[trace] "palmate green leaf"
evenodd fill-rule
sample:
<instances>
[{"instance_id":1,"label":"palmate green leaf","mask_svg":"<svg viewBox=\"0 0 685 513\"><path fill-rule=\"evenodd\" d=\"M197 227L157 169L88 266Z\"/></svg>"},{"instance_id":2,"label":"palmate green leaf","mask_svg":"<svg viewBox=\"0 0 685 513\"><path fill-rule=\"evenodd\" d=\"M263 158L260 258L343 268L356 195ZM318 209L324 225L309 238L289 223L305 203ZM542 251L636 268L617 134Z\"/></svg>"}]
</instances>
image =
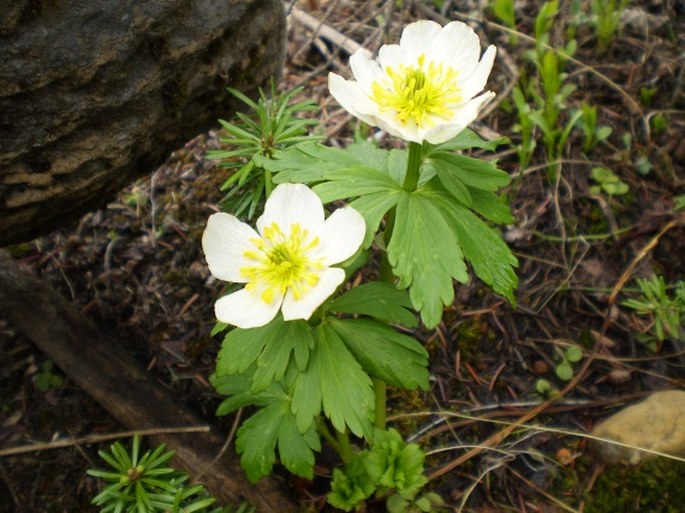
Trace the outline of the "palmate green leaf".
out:
<instances>
[{"instance_id":1,"label":"palmate green leaf","mask_svg":"<svg viewBox=\"0 0 685 513\"><path fill-rule=\"evenodd\" d=\"M325 204L338 199L356 197L379 192L392 193L402 190L400 184L387 174L365 165L359 164L328 172L326 176L326 181L314 186L313 189Z\"/></svg>"},{"instance_id":2,"label":"palmate green leaf","mask_svg":"<svg viewBox=\"0 0 685 513\"><path fill-rule=\"evenodd\" d=\"M450 305L454 300L453 278L461 282L468 282L468 275L461 248L457 242L454 231L445 219L443 213L434 203L433 199L423 194L421 188L413 193L405 193L401 195L396 208L395 226L388 248L388 257L394 273L399 279L399 288L408 287L413 306L420 312L423 323L427 328L432 329L440 322L443 305Z\"/></svg>"},{"instance_id":3,"label":"palmate green leaf","mask_svg":"<svg viewBox=\"0 0 685 513\"><path fill-rule=\"evenodd\" d=\"M249 405L258 405L263 406L278 400L282 400L286 395L280 384L273 383L265 390L255 393L251 390L254 371L254 365L244 373L237 375L222 375L220 376L215 373L210 376L210 382L217 392L223 396L228 396L220 404L217 409L216 414L218 416L226 415L242 407Z\"/></svg>"},{"instance_id":4,"label":"palmate green leaf","mask_svg":"<svg viewBox=\"0 0 685 513\"><path fill-rule=\"evenodd\" d=\"M428 163L435 167L442 182L442 176L447 175L455 177L465 185L472 188L481 189L489 191L496 191L500 188L510 183L511 179L509 174L499 169L492 162L473 158L462 155L445 152L432 152L430 156Z\"/></svg>"},{"instance_id":5,"label":"palmate green leaf","mask_svg":"<svg viewBox=\"0 0 685 513\"><path fill-rule=\"evenodd\" d=\"M399 333L387 325L368 319L332 319L328 321L363 368L368 374L392 386L408 389L415 389L419 388L427 390L429 386L428 355L425 349L417 341L410 337Z\"/></svg>"},{"instance_id":6,"label":"palmate green leaf","mask_svg":"<svg viewBox=\"0 0 685 513\"><path fill-rule=\"evenodd\" d=\"M256 367L252 384L252 392L258 392L265 389L274 381L280 380L284 375L292 354L297 367L301 370L306 367L309 352L314 342L309 325L304 321L284 321L280 315L266 325L258 328L244 329L237 328L227 333L218 356L217 371L218 376L243 373L249 366L256 362Z\"/></svg>"},{"instance_id":7,"label":"palmate green leaf","mask_svg":"<svg viewBox=\"0 0 685 513\"><path fill-rule=\"evenodd\" d=\"M333 312L342 313L366 315L391 323L414 328L417 324L414 314L410 310L412 306L411 300L406 292L397 289L391 284L383 282L370 282L353 288L347 291L330 303L328 309Z\"/></svg>"},{"instance_id":8,"label":"palmate green leaf","mask_svg":"<svg viewBox=\"0 0 685 513\"><path fill-rule=\"evenodd\" d=\"M508 138L502 137L489 141L484 140L477 134L473 131L467 128L462 131L454 138L446 142L432 148L431 151L440 151L451 152L474 148L485 149L489 151L495 151L498 146L508 142Z\"/></svg>"},{"instance_id":9,"label":"palmate green leaf","mask_svg":"<svg viewBox=\"0 0 685 513\"><path fill-rule=\"evenodd\" d=\"M292 396L291 410L295 418L297 427L300 432L305 432L311 428L314 424L315 419L319 416L322 406L321 371L321 362L318 356L318 352L315 346L306 369L298 374L294 381Z\"/></svg>"},{"instance_id":10,"label":"palmate green leaf","mask_svg":"<svg viewBox=\"0 0 685 513\"><path fill-rule=\"evenodd\" d=\"M363 244L364 249L370 247L384 217L387 212L395 206L403 193L399 190L395 191L385 191L360 197L352 201L349 205L358 211L364 217L366 224L366 229L365 238Z\"/></svg>"},{"instance_id":11,"label":"palmate green leaf","mask_svg":"<svg viewBox=\"0 0 685 513\"><path fill-rule=\"evenodd\" d=\"M472 204L471 208L486 219L498 224L510 224L515 222L515 219L511 213L509 206L500 199L502 198L493 192L477 189L469 188L472 200Z\"/></svg>"},{"instance_id":12,"label":"palmate green leaf","mask_svg":"<svg viewBox=\"0 0 685 513\"><path fill-rule=\"evenodd\" d=\"M372 432L372 418L375 406L375 398L371 380L354 357L347 348L337 333L328 322L324 320L315 331L316 342L315 347L310 356L310 361L316 361L319 371L322 405L324 413L338 432L344 432L348 429L358 437L369 437Z\"/></svg>"},{"instance_id":13,"label":"palmate green leaf","mask_svg":"<svg viewBox=\"0 0 685 513\"><path fill-rule=\"evenodd\" d=\"M355 159L359 163L378 170L387 170L390 153L388 150L379 149L376 145L368 141L360 141L352 144L346 147L345 151Z\"/></svg>"},{"instance_id":14,"label":"palmate green leaf","mask_svg":"<svg viewBox=\"0 0 685 513\"><path fill-rule=\"evenodd\" d=\"M313 467L315 462L314 451L319 452L321 448L320 440L317 432L315 426L311 426L304 434L299 431L294 416L289 410L281 419L278 435L278 450L280 458L280 462L292 473L310 480L313 479Z\"/></svg>"},{"instance_id":15,"label":"palmate green leaf","mask_svg":"<svg viewBox=\"0 0 685 513\"><path fill-rule=\"evenodd\" d=\"M435 207L438 208L453 230L464 255L469 261L478 277L493 288L495 292L507 298L511 303L515 304L514 292L518 284L518 278L513 269L518 266L518 261L499 234L469 210L453 202L447 194L443 193L434 195Z\"/></svg>"},{"instance_id":16,"label":"palmate green leaf","mask_svg":"<svg viewBox=\"0 0 685 513\"><path fill-rule=\"evenodd\" d=\"M295 321L284 321L276 337L272 337L267 340L263 351L257 359L257 368L253 377L252 391L255 392L266 389L272 381L278 381L283 378L292 352L296 366L300 370L304 370L307 364L309 353L314 344L314 340L308 323L301 320Z\"/></svg>"},{"instance_id":17,"label":"palmate green leaf","mask_svg":"<svg viewBox=\"0 0 685 513\"><path fill-rule=\"evenodd\" d=\"M290 410L290 401L276 401L261 409L242 424L237 433L236 444L236 450L241 456L241 464L251 482L256 483L260 478L269 474L276 460L275 450L278 445L281 462L290 472L309 479L313 478L314 450L320 450L320 443L317 435L313 427L303 435L296 427L295 420Z\"/></svg>"},{"instance_id":18,"label":"palmate green leaf","mask_svg":"<svg viewBox=\"0 0 685 513\"><path fill-rule=\"evenodd\" d=\"M300 183L313 183L321 181L326 177L328 172L345 167L360 164L355 157L343 150L329 147L316 143L307 143L274 152L271 159L260 159L259 164L269 171L275 173L273 179L276 184L289 182Z\"/></svg>"},{"instance_id":19,"label":"palmate green leaf","mask_svg":"<svg viewBox=\"0 0 685 513\"><path fill-rule=\"evenodd\" d=\"M261 327L247 329L237 328L230 331L223 340L221 349L218 353L216 371L218 375L228 375L241 373L254 363L269 339L277 338L282 330L284 321L279 315L270 323Z\"/></svg>"}]
</instances>

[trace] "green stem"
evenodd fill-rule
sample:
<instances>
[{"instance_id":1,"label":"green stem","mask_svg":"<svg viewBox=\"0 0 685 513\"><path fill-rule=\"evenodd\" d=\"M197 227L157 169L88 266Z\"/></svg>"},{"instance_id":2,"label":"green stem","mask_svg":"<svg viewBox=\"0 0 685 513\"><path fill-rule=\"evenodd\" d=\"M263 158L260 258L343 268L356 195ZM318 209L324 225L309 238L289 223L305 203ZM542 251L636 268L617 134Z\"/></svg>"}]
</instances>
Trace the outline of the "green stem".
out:
<instances>
[{"instance_id":1,"label":"green stem","mask_svg":"<svg viewBox=\"0 0 685 513\"><path fill-rule=\"evenodd\" d=\"M317 426L320 433L337 453L342 456L341 450L338 441L333 437L328 428L324 420L318 417L317 422Z\"/></svg>"},{"instance_id":2,"label":"green stem","mask_svg":"<svg viewBox=\"0 0 685 513\"><path fill-rule=\"evenodd\" d=\"M344 463L351 461L354 456L354 454L347 432L340 432L336 430L336 435L338 448L338 452L342 459Z\"/></svg>"},{"instance_id":3,"label":"green stem","mask_svg":"<svg viewBox=\"0 0 685 513\"><path fill-rule=\"evenodd\" d=\"M422 149L421 144L414 142L409 142L409 151L406 174L403 185L403 190L409 192L413 192L417 187L420 176L420 170L422 162Z\"/></svg>"},{"instance_id":4,"label":"green stem","mask_svg":"<svg viewBox=\"0 0 685 513\"><path fill-rule=\"evenodd\" d=\"M373 379L375 398L375 421L374 425L379 429L384 430L386 426L386 411L387 389L386 384L382 381L377 379Z\"/></svg>"}]
</instances>

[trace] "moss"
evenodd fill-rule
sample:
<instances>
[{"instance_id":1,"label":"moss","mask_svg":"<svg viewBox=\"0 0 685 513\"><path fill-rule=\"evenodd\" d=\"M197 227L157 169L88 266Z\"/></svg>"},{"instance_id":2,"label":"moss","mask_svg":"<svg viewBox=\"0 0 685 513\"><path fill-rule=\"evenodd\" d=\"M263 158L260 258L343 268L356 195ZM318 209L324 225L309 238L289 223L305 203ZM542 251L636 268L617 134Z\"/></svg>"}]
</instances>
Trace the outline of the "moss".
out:
<instances>
[{"instance_id":1,"label":"moss","mask_svg":"<svg viewBox=\"0 0 685 513\"><path fill-rule=\"evenodd\" d=\"M617 511L628 513L638 512L663 513L682 513L685 509L685 464L672 460L661 459L636 467L612 467L605 470L597 480L591 492L587 494L585 513L613 513Z\"/></svg>"},{"instance_id":2,"label":"moss","mask_svg":"<svg viewBox=\"0 0 685 513\"><path fill-rule=\"evenodd\" d=\"M462 322L458 323L455 327L453 336L461 355L462 360L472 362L477 361L480 357L484 349L483 345L484 341L492 341L496 338L496 334L490 329L488 325L479 315L475 315Z\"/></svg>"},{"instance_id":3,"label":"moss","mask_svg":"<svg viewBox=\"0 0 685 513\"><path fill-rule=\"evenodd\" d=\"M584 501L584 513L682 513L685 509L685 463L663 458L636 467L630 466L613 466L605 468L594 483L590 491L585 490L591 467L587 458L580 458L572 469L566 469L557 476L552 492L556 497L575 496L577 501Z\"/></svg>"}]
</instances>

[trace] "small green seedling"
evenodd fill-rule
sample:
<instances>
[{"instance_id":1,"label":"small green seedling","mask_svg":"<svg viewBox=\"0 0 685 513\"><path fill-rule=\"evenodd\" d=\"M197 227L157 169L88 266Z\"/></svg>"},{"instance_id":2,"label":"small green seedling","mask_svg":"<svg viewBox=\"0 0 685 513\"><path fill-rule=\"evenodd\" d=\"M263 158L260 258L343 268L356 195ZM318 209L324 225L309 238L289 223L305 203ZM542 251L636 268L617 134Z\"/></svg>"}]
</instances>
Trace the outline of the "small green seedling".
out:
<instances>
[{"instance_id":1,"label":"small green seedling","mask_svg":"<svg viewBox=\"0 0 685 513\"><path fill-rule=\"evenodd\" d=\"M627 184L620 180L621 179L610 170L602 167L596 167L592 169L592 178L598 185L590 187L590 192L593 194L600 194L602 191L610 196L616 196L625 195L630 190Z\"/></svg>"},{"instance_id":2,"label":"small green seedling","mask_svg":"<svg viewBox=\"0 0 685 513\"><path fill-rule=\"evenodd\" d=\"M584 101L581 105L582 119L582 127L585 139L583 150L585 152L591 151L596 145L605 140L612 134L612 128L604 125L600 126L597 126L597 108L588 104Z\"/></svg>"},{"instance_id":3,"label":"small green seedling","mask_svg":"<svg viewBox=\"0 0 685 513\"><path fill-rule=\"evenodd\" d=\"M685 195L680 195L673 197L673 207L674 211L685 209Z\"/></svg>"},{"instance_id":4,"label":"small green seedling","mask_svg":"<svg viewBox=\"0 0 685 513\"><path fill-rule=\"evenodd\" d=\"M514 2L513 0L495 0L492 4L492 10L496 17L508 28L514 30L516 29L516 24ZM509 39L511 44L517 44L517 36L512 32Z\"/></svg>"},{"instance_id":5,"label":"small green seedling","mask_svg":"<svg viewBox=\"0 0 685 513\"><path fill-rule=\"evenodd\" d=\"M620 21L621 15L628 2L627 0L592 0L591 6L594 17L596 31L599 45L602 50L608 49L611 44Z\"/></svg>"},{"instance_id":6,"label":"small green seedling","mask_svg":"<svg viewBox=\"0 0 685 513\"><path fill-rule=\"evenodd\" d=\"M636 280L641 292L641 297L624 301L623 305L635 310L638 315L650 315L653 320L649 335L642 340L652 350L657 350L658 344L668 338L681 341L685 340L685 333L683 326L685 319L685 281L679 281L674 287L674 293L669 295L666 283L662 276L653 275L649 278L640 278Z\"/></svg>"},{"instance_id":7,"label":"small green seedling","mask_svg":"<svg viewBox=\"0 0 685 513\"><path fill-rule=\"evenodd\" d=\"M45 360L42 364L39 372L34 376L34 382L37 389L41 392L46 392L51 389L57 389L63 387L65 383L65 379L59 374L55 372L54 362L51 360Z\"/></svg>"},{"instance_id":8,"label":"small green seedling","mask_svg":"<svg viewBox=\"0 0 685 513\"><path fill-rule=\"evenodd\" d=\"M535 386L537 393L544 397L548 397L552 395L556 390L556 389L549 380L543 378L539 378L536 382Z\"/></svg>"},{"instance_id":9,"label":"small green seedling","mask_svg":"<svg viewBox=\"0 0 685 513\"><path fill-rule=\"evenodd\" d=\"M573 364L579 362L583 357L582 350L576 346L570 346L563 352L560 363L557 364L555 368L555 373L558 378L564 381L570 381L572 378L574 373Z\"/></svg>"},{"instance_id":10,"label":"small green seedling","mask_svg":"<svg viewBox=\"0 0 685 513\"><path fill-rule=\"evenodd\" d=\"M385 430L375 429L372 447L358 453L347 462L343 470L334 469L333 473L332 490L327 500L330 504L345 511L351 511L360 507L365 499L369 497L375 492L379 495L388 495L387 508L390 513L406 513L431 512L444 503L436 493L420 493L428 481L424 474L424 463L425 453L418 445L405 442L397 431L393 429Z\"/></svg>"},{"instance_id":11,"label":"small green seedling","mask_svg":"<svg viewBox=\"0 0 685 513\"><path fill-rule=\"evenodd\" d=\"M212 507L215 501L201 485L185 486L188 479L186 474L168 466L167 462L174 456L174 451L166 451L164 443L153 450L148 450L140 457L140 437L135 434L130 452L126 450L120 442L113 443L109 451L99 451L100 457L112 467L106 470L94 469L86 471L89 475L100 478L108 484L91 502L101 508L100 513L232 513L232 507ZM234 513L254 513L254 508L244 504Z\"/></svg>"},{"instance_id":12,"label":"small green seedling","mask_svg":"<svg viewBox=\"0 0 685 513\"><path fill-rule=\"evenodd\" d=\"M220 191L229 191L221 203L222 208L239 216L246 212L248 218L252 218L260 202L269 195L273 187L270 172L263 168L264 161L270 160L274 151L298 145L302 143L318 141L322 137L307 135L308 127L317 124L316 120L302 118L302 114L318 109L316 103L311 100L295 102L294 98L302 91L302 87L296 88L288 92L277 94L272 80L270 98L262 89L257 102L237 90L228 88L229 92L245 104L254 115L250 116L240 112L236 114L237 119L232 123L225 120L219 120L223 130L219 141L229 149L208 151L206 158L219 161L218 167L226 169L237 169L223 182Z\"/></svg>"}]
</instances>

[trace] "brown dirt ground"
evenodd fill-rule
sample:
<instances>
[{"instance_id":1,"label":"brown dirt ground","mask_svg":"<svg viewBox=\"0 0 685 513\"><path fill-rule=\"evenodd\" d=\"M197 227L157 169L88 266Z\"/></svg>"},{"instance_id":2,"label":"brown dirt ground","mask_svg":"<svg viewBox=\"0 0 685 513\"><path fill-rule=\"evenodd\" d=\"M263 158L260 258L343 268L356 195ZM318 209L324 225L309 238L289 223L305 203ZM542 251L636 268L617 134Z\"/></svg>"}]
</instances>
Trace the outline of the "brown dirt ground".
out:
<instances>
[{"instance_id":1,"label":"brown dirt ground","mask_svg":"<svg viewBox=\"0 0 685 513\"><path fill-rule=\"evenodd\" d=\"M566 386L552 372L560 351L572 342L583 346L586 357L576 368L576 386L536 421L583 432L618 407L651 391L685 385L683 347L667 341L653 354L635 336L649 328L645 320L607 302L610 292L634 259L657 234L658 242L630 273L630 278L660 272L671 282L685 278L683 220L661 233L674 218L673 196L685 193L683 54L685 8L681 2L665 2L632 2L639 19L651 22L628 24L605 55L598 55L590 29L578 28L578 64L569 65L570 78L578 87L572 103L588 100L599 107L599 123L614 127L608 144L600 145L589 157L581 153L582 139L575 131L562 163L563 175L555 187L547 183L540 151L528 169L519 169L515 153L506 145L497 155L500 166L520 178L508 189L517 221L504 234L520 261L519 307L514 309L476 280L457 289L458 298L434 333L418 333L431 352L432 390L428 393L394 393L390 401L396 424L435 453L427 459L431 471L465 453L462 447L481 442L501 428L486 421L516 419L540 404L534 383L542 376L559 388ZM208 338L213 322L212 304L222 285L210 277L198 243L207 217L215 210L224 174L203 158L206 150L218 146L215 132L198 137L171 155L167 163L127 189L104 209L85 215L77 224L11 250L17 257L105 329L112 330L131 342L125 347L182 401L212 423L217 400L207 382L220 341ZM589 452L583 440L558 434L518 434L433 482L450 506L458 507L467 489L475 484L464 511L560 512L553 483ZM5 321L0 321L0 447L122 429L101 407L69 381L44 393L35 386L46 358ZM96 512L89 502L99 486L84 471L98 464L95 446L47 451L0 459L0 512ZM405 24L420 17L493 19L480 2L301 0L295 6L374 52L382 43L395 41ZM355 122L326 94L327 71L348 74L345 51L292 20L288 45L288 62L280 88L304 85L305 95L321 104L323 128L331 143L342 145L351 140ZM485 136L506 135L516 141L513 116L501 108L522 65L525 42L513 47L498 26L471 20L484 42L499 44L500 53L488 86L503 95L474 128ZM611 169L631 187L628 196L611 198L590 194L590 170L597 162ZM584 463L573 495L563 497L579 511L603 466L591 459ZM294 497L311 510L323 509L322 491L299 482ZM475 415L479 420L439 420L438 416L413 419L402 414L441 410ZM530 33L538 3L524 1L517 12L521 32ZM648 132L649 118L661 113L668 122L662 133ZM636 172L640 156L648 159L653 168L645 177ZM650 105L640 103L640 89L656 88ZM621 143L627 133L633 138L630 150ZM639 110L631 112L628 104L637 102Z\"/></svg>"}]
</instances>

